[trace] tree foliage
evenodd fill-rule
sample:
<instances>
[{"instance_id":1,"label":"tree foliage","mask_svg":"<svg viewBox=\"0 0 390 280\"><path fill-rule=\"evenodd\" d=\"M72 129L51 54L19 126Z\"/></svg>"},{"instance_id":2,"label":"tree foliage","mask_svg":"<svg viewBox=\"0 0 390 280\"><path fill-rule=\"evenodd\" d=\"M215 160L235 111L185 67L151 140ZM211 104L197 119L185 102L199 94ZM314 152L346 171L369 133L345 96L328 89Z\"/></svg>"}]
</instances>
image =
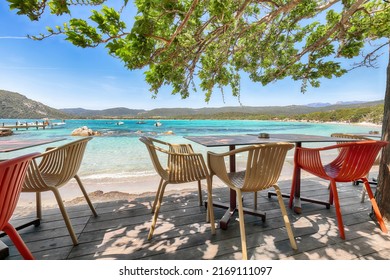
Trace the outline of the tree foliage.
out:
<instances>
[{"instance_id":1,"label":"tree foliage","mask_svg":"<svg viewBox=\"0 0 390 280\"><path fill-rule=\"evenodd\" d=\"M128 69L145 69L145 78L155 95L163 85L171 85L173 94L180 94L182 98L188 97L192 91L202 90L207 102L216 88L222 90L229 86L234 97L240 95L240 79L243 72L247 73L252 81L265 85L277 80L289 77L302 83L302 91L306 92L307 86L319 87L321 78L339 77L347 71L340 62L342 58L353 58L359 55L367 41L390 37L390 5L387 1L379 0L368 1L364 0L236 0L232 1L216 0L135 0L137 13L134 19L127 17L125 11L131 8L132 1L122 0L120 7L109 7L112 1L96 0L27 0L8 0L11 8L33 20L38 20L45 12L57 15L68 15L69 19L62 26L48 27L46 33L31 38L40 39L63 33L71 43L82 48L104 45L107 49L109 54L121 60ZM72 18L72 10L81 5L93 6L89 15L84 18ZM378 52L365 54L365 58L358 65L372 65ZM376 51L390 42L386 41L378 45Z\"/></svg>"}]
</instances>

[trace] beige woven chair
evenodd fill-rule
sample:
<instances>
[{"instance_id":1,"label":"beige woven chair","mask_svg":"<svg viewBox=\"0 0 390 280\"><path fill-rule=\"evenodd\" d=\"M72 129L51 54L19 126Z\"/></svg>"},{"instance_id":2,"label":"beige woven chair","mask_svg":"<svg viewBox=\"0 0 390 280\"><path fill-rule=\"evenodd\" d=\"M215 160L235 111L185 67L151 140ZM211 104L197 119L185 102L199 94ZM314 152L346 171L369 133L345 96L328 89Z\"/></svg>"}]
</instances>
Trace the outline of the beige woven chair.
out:
<instances>
[{"instance_id":1,"label":"beige woven chair","mask_svg":"<svg viewBox=\"0 0 390 280\"><path fill-rule=\"evenodd\" d=\"M42 154L34 158L30 164L22 190L22 192L36 192L36 198L37 218L42 219L41 192L52 191L55 197L66 225L74 245L78 245L78 241L63 203L59 190L59 188L65 185L73 178L75 178L92 212L94 216L98 216L77 173L80 167L87 144L93 137L86 137L55 148L49 148Z\"/></svg>"},{"instance_id":2,"label":"beige woven chair","mask_svg":"<svg viewBox=\"0 0 390 280\"><path fill-rule=\"evenodd\" d=\"M359 135L342 133L334 133L330 135L333 137L342 138L362 140L373 140L373 139ZM362 189L361 202L363 203L365 199L366 193L366 189L364 185L364 183ZM381 158L379 154L374 163L373 166L378 166L380 163ZM352 182L356 185L358 185L360 183L358 182ZM369 174L367 174L366 178L369 179ZM338 144L344 143L346 142L338 142ZM370 182L371 185L374 182Z\"/></svg>"},{"instance_id":3,"label":"beige woven chair","mask_svg":"<svg viewBox=\"0 0 390 280\"><path fill-rule=\"evenodd\" d=\"M179 153L190 154L194 154L194 150L190 144L182 144L170 143L153 138L148 137L150 138L148 139L155 143L154 144L154 145L162 147L168 147L170 153ZM154 202L152 208L152 213L154 213L156 205L161 188L162 185L164 181L164 180L161 176L161 178ZM199 206L203 205L202 193L201 184L201 180L202 179L198 180L198 192ZM171 162L170 154L168 154L167 157L167 165L168 167L170 160Z\"/></svg>"},{"instance_id":4,"label":"beige woven chair","mask_svg":"<svg viewBox=\"0 0 390 280\"><path fill-rule=\"evenodd\" d=\"M146 146L150 155L153 164L156 171L161 178L154 202L152 207L152 211L154 214L148 237L149 241L152 238L165 189L168 184L179 184L198 181L199 199L200 205L202 204L201 191L201 186L200 181L205 179L207 181L208 197L208 204L212 206L211 187L211 181L208 170L203 158L202 154L194 153L190 144L171 144L152 138L143 136L140 139ZM212 207L208 207L207 216L206 220L210 219L212 234L215 234L215 229L213 209ZM164 155L167 157L167 163L165 167L162 166L161 159ZM160 146L167 146L168 149L165 149Z\"/></svg>"},{"instance_id":5,"label":"beige woven chair","mask_svg":"<svg viewBox=\"0 0 390 280\"><path fill-rule=\"evenodd\" d=\"M226 153L216 154L208 151L208 162L211 177L215 175L225 183L230 188L236 191L239 215L239 220L243 259L247 259L247 252L244 217L242 197L242 193L247 192L251 192L255 193L269 188L274 186L278 200L292 248L297 250L297 247L286 210L282 197L280 189L277 184L284 162L287 152L294 147L294 144L286 143L267 143L269 144L254 145L236 149ZM226 167L224 158L231 155L235 155L240 153L247 153L247 159L246 170L242 171L228 173Z\"/></svg>"}]
</instances>

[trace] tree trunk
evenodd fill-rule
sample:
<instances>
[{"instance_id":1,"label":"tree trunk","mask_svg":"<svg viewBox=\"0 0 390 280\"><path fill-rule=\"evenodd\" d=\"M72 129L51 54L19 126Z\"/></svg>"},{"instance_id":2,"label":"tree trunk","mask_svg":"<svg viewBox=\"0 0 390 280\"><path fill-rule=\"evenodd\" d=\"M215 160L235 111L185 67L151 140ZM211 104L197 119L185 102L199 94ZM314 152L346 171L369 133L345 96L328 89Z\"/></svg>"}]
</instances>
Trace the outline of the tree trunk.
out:
<instances>
[{"instance_id":1,"label":"tree trunk","mask_svg":"<svg viewBox=\"0 0 390 280\"><path fill-rule=\"evenodd\" d=\"M390 174L389 170L390 166L390 144L384 148L382 152L380 165L379 169L378 184L377 199L378 205L383 216L387 221L390 221ZM390 45L389 48L389 59L387 69L386 89L384 103L384 113L382 131L382 140L389 141L390 131Z\"/></svg>"}]
</instances>

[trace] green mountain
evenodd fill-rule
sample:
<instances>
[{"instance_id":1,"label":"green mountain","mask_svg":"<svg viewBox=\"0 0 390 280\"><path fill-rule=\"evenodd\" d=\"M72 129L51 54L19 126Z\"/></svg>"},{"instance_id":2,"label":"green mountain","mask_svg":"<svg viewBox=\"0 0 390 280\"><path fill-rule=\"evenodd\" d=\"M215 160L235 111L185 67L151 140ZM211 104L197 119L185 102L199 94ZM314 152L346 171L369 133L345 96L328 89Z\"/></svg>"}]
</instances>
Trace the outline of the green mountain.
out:
<instances>
[{"instance_id":1,"label":"green mountain","mask_svg":"<svg viewBox=\"0 0 390 280\"><path fill-rule=\"evenodd\" d=\"M7 119L39 119L43 118L62 119L72 118L72 116L59 110L50 107L38 102L32 100L18 93L2 90L0 90L0 118Z\"/></svg>"},{"instance_id":2,"label":"green mountain","mask_svg":"<svg viewBox=\"0 0 390 280\"><path fill-rule=\"evenodd\" d=\"M304 105L276 106L262 106L254 107L246 106L203 108L193 109L195 108L159 108L148 110L121 108L114 108L102 110L89 110L81 108L75 108L59 109L63 112L84 118L86 117L91 118L105 117L132 118L187 118L196 117L205 118L223 116L260 115L274 117L280 116L289 117L318 112L326 112L341 109L347 109L370 107L378 105L383 105L383 100L367 102L340 102L333 105L319 106L318 104Z\"/></svg>"},{"instance_id":3,"label":"green mountain","mask_svg":"<svg viewBox=\"0 0 390 280\"><path fill-rule=\"evenodd\" d=\"M197 109L187 108L159 108L143 112L138 115L139 117L150 118L161 118L184 117L188 118L192 116L196 117L201 116L204 118L221 115L261 115L274 117L279 116L291 117L297 115L307 114L315 112L323 112L349 108L358 108L369 107L383 104L383 100L380 101L364 102L339 103L327 106L310 106L300 105L278 106L259 106L255 107L247 106L223 107L213 108L201 108Z\"/></svg>"},{"instance_id":4,"label":"green mountain","mask_svg":"<svg viewBox=\"0 0 390 280\"><path fill-rule=\"evenodd\" d=\"M119 108L114 108L102 110L89 110L81 108L70 108L60 109L62 112L73 115L81 117L89 118L108 117L127 117L131 118L135 117L139 114L146 112L145 110L139 109L130 109L122 107L117 107Z\"/></svg>"},{"instance_id":5,"label":"green mountain","mask_svg":"<svg viewBox=\"0 0 390 280\"><path fill-rule=\"evenodd\" d=\"M18 93L2 90L0 90L0 118L6 118L19 119L24 118L33 119L46 118L61 119L84 118L158 118L195 119L243 119L266 120L274 119L285 120L293 119L296 120L327 121L364 122L381 123L383 116L383 100L368 102L361 102L357 101L347 102L339 102L333 105L326 103L315 103L306 105L274 106L260 106L256 107L246 106L242 106L211 108L157 108L152 110L132 109L121 107L102 110L89 110L81 108L54 109L43 104L29 99Z\"/></svg>"}]
</instances>

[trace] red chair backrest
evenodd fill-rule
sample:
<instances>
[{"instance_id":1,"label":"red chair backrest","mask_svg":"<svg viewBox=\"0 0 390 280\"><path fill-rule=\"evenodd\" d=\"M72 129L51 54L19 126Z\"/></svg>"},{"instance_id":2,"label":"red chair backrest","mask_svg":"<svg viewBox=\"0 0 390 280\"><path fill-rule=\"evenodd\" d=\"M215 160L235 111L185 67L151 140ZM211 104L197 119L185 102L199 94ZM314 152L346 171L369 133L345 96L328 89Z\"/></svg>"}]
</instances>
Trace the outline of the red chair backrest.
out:
<instances>
[{"instance_id":1,"label":"red chair backrest","mask_svg":"<svg viewBox=\"0 0 390 280\"><path fill-rule=\"evenodd\" d=\"M17 204L28 166L30 162L33 157L39 155L39 152L30 154L18 157L0 162L0 229L1 231L9 221L14 211Z\"/></svg>"},{"instance_id":2,"label":"red chair backrest","mask_svg":"<svg viewBox=\"0 0 390 280\"><path fill-rule=\"evenodd\" d=\"M365 177L369 172L373 165L381 149L389 143L385 141L362 141L352 143L338 144L341 149L340 153L344 158L340 169L336 178L334 178L338 181L351 181Z\"/></svg>"}]
</instances>

